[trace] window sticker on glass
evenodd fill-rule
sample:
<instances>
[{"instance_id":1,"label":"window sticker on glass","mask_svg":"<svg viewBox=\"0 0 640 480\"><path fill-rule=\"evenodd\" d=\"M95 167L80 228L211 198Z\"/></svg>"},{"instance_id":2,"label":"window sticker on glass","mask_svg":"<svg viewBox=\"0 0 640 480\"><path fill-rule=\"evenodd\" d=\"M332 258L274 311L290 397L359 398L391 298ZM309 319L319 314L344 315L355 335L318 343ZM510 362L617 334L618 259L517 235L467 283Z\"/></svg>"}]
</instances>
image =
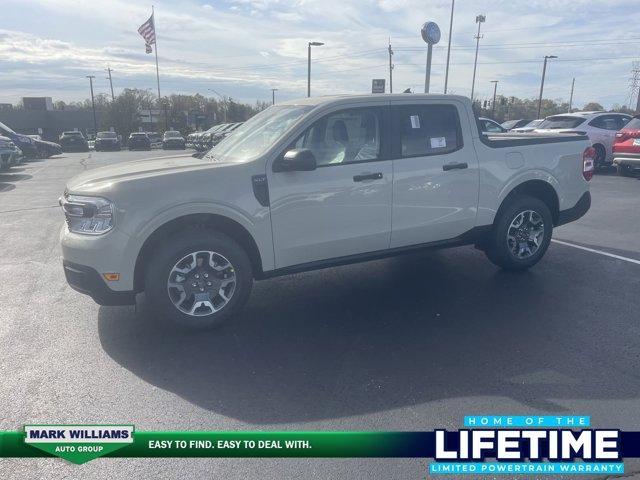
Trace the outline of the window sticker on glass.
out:
<instances>
[{"instance_id":1,"label":"window sticker on glass","mask_svg":"<svg viewBox=\"0 0 640 480\"><path fill-rule=\"evenodd\" d=\"M412 115L410 116L412 129L420 129L420 119L418 115Z\"/></svg>"},{"instance_id":2,"label":"window sticker on glass","mask_svg":"<svg viewBox=\"0 0 640 480\"><path fill-rule=\"evenodd\" d=\"M431 148L445 148L446 146L446 141L445 137L431 137L430 140Z\"/></svg>"}]
</instances>

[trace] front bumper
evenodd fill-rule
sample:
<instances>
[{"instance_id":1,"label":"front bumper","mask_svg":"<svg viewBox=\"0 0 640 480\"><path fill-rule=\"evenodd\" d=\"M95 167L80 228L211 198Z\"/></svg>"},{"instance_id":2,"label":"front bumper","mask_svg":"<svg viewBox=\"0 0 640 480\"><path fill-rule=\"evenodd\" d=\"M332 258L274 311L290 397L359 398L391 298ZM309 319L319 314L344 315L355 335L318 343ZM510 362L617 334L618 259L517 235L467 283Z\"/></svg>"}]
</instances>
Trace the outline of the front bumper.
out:
<instances>
[{"instance_id":1,"label":"front bumper","mask_svg":"<svg viewBox=\"0 0 640 480\"><path fill-rule=\"evenodd\" d=\"M120 144L116 142L96 142L94 146L95 151L96 150L108 151L119 151L121 148Z\"/></svg>"},{"instance_id":2,"label":"front bumper","mask_svg":"<svg viewBox=\"0 0 640 480\"><path fill-rule=\"evenodd\" d=\"M90 267L80 265L63 260L63 266L66 279L70 286L75 290L79 292L90 296L98 304L107 306L124 305L131 305L135 304L135 292L131 291L114 291L109 288L96 270Z\"/></svg>"},{"instance_id":3,"label":"front bumper","mask_svg":"<svg viewBox=\"0 0 640 480\"><path fill-rule=\"evenodd\" d=\"M640 154L628 153L614 153L614 157L613 162L614 165L626 165L631 166L635 168L640 168Z\"/></svg>"},{"instance_id":4,"label":"front bumper","mask_svg":"<svg viewBox=\"0 0 640 480\"><path fill-rule=\"evenodd\" d=\"M575 206L565 210L560 211L558 217L555 227L577 220L586 214L589 209L591 205L591 196L589 191L586 191L578 201Z\"/></svg>"}]
</instances>

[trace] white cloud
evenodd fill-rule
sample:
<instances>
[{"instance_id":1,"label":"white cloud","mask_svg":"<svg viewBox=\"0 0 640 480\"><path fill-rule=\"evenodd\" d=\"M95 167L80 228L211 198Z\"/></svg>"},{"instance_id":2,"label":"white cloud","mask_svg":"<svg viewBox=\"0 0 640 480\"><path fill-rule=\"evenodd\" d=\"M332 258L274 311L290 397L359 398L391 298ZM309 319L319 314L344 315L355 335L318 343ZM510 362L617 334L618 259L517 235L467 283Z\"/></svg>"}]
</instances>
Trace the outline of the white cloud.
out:
<instances>
[{"instance_id":1,"label":"white cloud","mask_svg":"<svg viewBox=\"0 0 640 480\"><path fill-rule=\"evenodd\" d=\"M432 90L439 91L443 85L450 0L233 0L226 3L197 3L193 0L166 1L155 4L162 80L184 92L204 92L209 84L243 100L268 99L271 87L279 89L280 99L305 94L307 41L324 41L326 46L313 48L313 89L316 94L339 92L368 92L371 78L388 76L387 39L390 35L395 51L394 85L396 90L423 85L425 46L419 36L420 25L427 19L439 22L444 35L434 51ZM485 0L479 5L475 2L457 2L454 24L450 90L469 95L474 51L475 14L485 13L476 87L479 97L491 96L491 79L500 80L499 93L529 97L537 95L543 54L554 54L561 57L549 65L545 92L551 97L568 97L572 77L576 77L576 102L599 100L606 104L626 102L632 58L615 58L633 54L639 36L627 31L627 26L640 22L640 11L629 10L622 1L598 2L579 0L570 3L547 0ZM144 55L144 43L135 30L150 14L148 2L121 0L95 0L87 3L68 0L5 0L0 47L0 91L12 96L0 101L14 101L26 91L36 88L55 97L61 95L85 98L87 88L76 79L110 66L116 70L117 86L153 86L155 69L152 55ZM28 68L39 71L38 84L24 73ZM577 62L572 60L599 58L599 60ZM624 8L624 17L615 13Z\"/></svg>"}]
</instances>

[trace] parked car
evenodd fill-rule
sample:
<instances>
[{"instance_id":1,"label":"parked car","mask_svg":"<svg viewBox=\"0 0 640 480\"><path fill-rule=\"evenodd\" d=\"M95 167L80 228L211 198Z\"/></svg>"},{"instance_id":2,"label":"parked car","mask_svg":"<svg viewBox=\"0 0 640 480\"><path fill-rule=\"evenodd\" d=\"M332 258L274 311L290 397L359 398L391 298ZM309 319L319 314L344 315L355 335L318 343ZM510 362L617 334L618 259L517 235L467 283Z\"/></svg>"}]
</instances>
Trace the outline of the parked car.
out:
<instances>
[{"instance_id":1,"label":"parked car","mask_svg":"<svg viewBox=\"0 0 640 480\"><path fill-rule=\"evenodd\" d=\"M199 132L195 132L187 135L185 144L187 148L195 148L194 145L195 140Z\"/></svg>"},{"instance_id":2,"label":"parked car","mask_svg":"<svg viewBox=\"0 0 640 480\"><path fill-rule=\"evenodd\" d=\"M487 118L479 117L478 122L481 132L486 133L505 133L508 131L498 123L493 120Z\"/></svg>"},{"instance_id":3,"label":"parked car","mask_svg":"<svg viewBox=\"0 0 640 480\"><path fill-rule=\"evenodd\" d=\"M133 304L136 292L146 291L150 308L158 314L155 318L168 318L184 326L212 326L236 313L248 299L253 280L432 248L474 243L495 265L515 271L535 266L548 248L554 227L580 218L590 207L589 181L593 173L594 151L585 135L507 136L480 135L469 98L451 95L397 95L320 96L281 103L258 113L201 159L187 157L122 163L87 171L69 181L61 201L67 224L61 236L64 270L70 286L102 304Z\"/></svg>"},{"instance_id":4,"label":"parked car","mask_svg":"<svg viewBox=\"0 0 640 480\"><path fill-rule=\"evenodd\" d=\"M230 124L225 123L221 124L215 125L209 129L199 134L196 138L194 144L196 150L200 151L204 151L210 149L211 136L216 134L222 131L230 125Z\"/></svg>"},{"instance_id":5,"label":"parked car","mask_svg":"<svg viewBox=\"0 0 640 480\"><path fill-rule=\"evenodd\" d=\"M162 146L163 136L156 132L146 132L149 139L150 140L151 148L161 148Z\"/></svg>"},{"instance_id":6,"label":"parked car","mask_svg":"<svg viewBox=\"0 0 640 480\"><path fill-rule=\"evenodd\" d=\"M502 123L501 125L505 130L510 131L521 127L525 127L527 124L531 123L532 120L528 119L519 119L515 120L509 120Z\"/></svg>"},{"instance_id":7,"label":"parked car","mask_svg":"<svg viewBox=\"0 0 640 480\"><path fill-rule=\"evenodd\" d=\"M185 139L179 131L166 131L163 136L162 149L186 149L186 144Z\"/></svg>"},{"instance_id":8,"label":"parked car","mask_svg":"<svg viewBox=\"0 0 640 480\"><path fill-rule=\"evenodd\" d=\"M84 136L81 131L64 131L58 140L64 152L72 152L74 151L85 152L89 151L89 145L87 140Z\"/></svg>"},{"instance_id":9,"label":"parked car","mask_svg":"<svg viewBox=\"0 0 640 480\"><path fill-rule=\"evenodd\" d=\"M616 165L619 174L623 176L631 176L636 169L640 169L640 116L637 115L630 120L621 131L616 134L613 149L613 164Z\"/></svg>"},{"instance_id":10,"label":"parked car","mask_svg":"<svg viewBox=\"0 0 640 480\"><path fill-rule=\"evenodd\" d=\"M143 132L132 132L129 137L128 142L128 150L151 150L151 141L147 133Z\"/></svg>"},{"instance_id":11,"label":"parked car","mask_svg":"<svg viewBox=\"0 0 640 480\"><path fill-rule=\"evenodd\" d=\"M98 132L95 140L94 147L94 151L117 151L121 150L121 144L117 134L115 132L107 131Z\"/></svg>"},{"instance_id":12,"label":"parked car","mask_svg":"<svg viewBox=\"0 0 640 480\"><path fill-rule=\"evenodd\" d=\"M61 147L58 143L34 139L27 135L18 134L6 125L0 122L0 135L10 138L21 151L25 158L32 159L37 158L41 159L46 158L62 153Z\"/></svg>"},{"instance_id":13,"label":"parked car","mask_svg":"<svg viewBox=\"0 0 640 480\"><path fill-rule=\"evenodd\" d=\"M535 119L537 120L533 120L524 126L511 129L511 132L518 133L530 133L534 131L544 120L545 119Z\"/></svg>"},{"instance_id":14,"label":"parked car","mask_svg":"<svg viewBox=\"0 0 640 480\"><path fill-rule=\"evenodd\" d=\"M596 151L595 168L599 168L612 165L613 159L613 145L616 134L633 118L626 114L597 111L588 112L579 112L550 116L546 118L534 131L538 133L577 133L588 136Z\"/></svg>"},{"instance_id":15,"label":"parked car","mask_svg":"<svg viewBox=\"0 0 640 480\"><path fill-rule=\"evenodd\" d=\"M15 165L19 164L21 160L22 154L20 150L9 137L0 136L0 170L6 170Z\"/></svg>"}]
</instances>

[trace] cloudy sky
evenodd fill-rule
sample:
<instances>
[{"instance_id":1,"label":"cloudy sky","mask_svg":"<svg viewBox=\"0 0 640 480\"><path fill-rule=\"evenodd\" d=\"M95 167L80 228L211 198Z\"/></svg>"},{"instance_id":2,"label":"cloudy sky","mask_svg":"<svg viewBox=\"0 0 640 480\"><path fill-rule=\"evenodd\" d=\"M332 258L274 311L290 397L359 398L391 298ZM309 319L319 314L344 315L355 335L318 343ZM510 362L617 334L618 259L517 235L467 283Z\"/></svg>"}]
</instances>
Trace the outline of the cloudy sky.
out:
<instances>
[{"instance_id":1,"label":"cloudy sky","mask_svg":"<svg viewBox=\"0 0 640 480\"><path fill-rule=\"evenodd\" d=\"M390 36L395 53L394 91L423 88L426 47L419 35L420 24L429 19L438 23L443 33L441 42L434 48L432 92L441 92L443 87L451 0L155 0L162 93L199 93L215 97L214 91L244 101L271 100L271 88L277 88L277 100L305 96L307 41L322 41L326 46L313 48L312 94L370 92L372 78L388 78L387 42ZM548 66L544 97L568 100L573 76L576 80L575 105L595 100L606 106L629 103L629 82L635 60L640 60L640 0L577 0L562 2L555 0L457 0L454 20L449 91L465 95L470 95L476 32L475 16L480 12L486 15L480 47L476 88L478 98L491 97L493 80L499 80L498 92L508 96L538 97L543 55L558 55ZM154 56L144 54L144 43L136 30L151 14L151 3L134 0L3 0L0 21L0 102L17 102L22 96L39 95L53 96L54 100L79 100L89 97L87 74L96 75L95 92L106 93L109 87L104 68L112 67L115 93L127 87L156 89Z\"/></svg>"}]
</instances>

